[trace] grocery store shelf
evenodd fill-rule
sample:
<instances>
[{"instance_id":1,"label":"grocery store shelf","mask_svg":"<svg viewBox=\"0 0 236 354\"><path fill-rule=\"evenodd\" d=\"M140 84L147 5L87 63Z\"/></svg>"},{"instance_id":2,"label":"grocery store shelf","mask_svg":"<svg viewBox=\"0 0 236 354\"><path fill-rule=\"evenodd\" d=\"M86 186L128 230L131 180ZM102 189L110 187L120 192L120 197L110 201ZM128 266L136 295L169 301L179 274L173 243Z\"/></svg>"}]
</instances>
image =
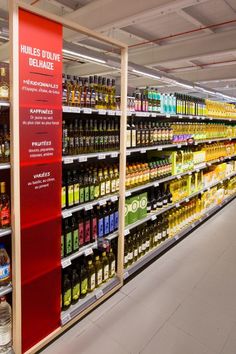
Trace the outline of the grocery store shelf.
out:
<instances>
[{"instance_id":1,"label":"grocery store shelf","mask_svg":"<svg viewBox=\"0 0 236 354\"><path fill-rule=\"evenodd\" d=\"M121 111L117 110L96 109L88 108L83 108L68 106L63 106L63 113L68 113L85 114L93 114L104 115L115 116L119 116L121 115Z\"/></svg>"},{"instance_id":2,"label":"grocery store shelf","mask_svg":"<svg viewBox=\"0 0 236 354\"><path fill-rule=\"evenodd\" d=\"M0 108L1 106L4 107L9 107L10 106L10 102L4 101L0 101Z\"/></svg>"},{"instance_id":3,"label":"grocery store shelf","mask_svg":"<svg viewBox=\"0 0 236 354\"><path fill-rule=\"evenodd\" d=\"M75 161L80 162L86 162L88 159L93 158L97 158L98 160L102 160L106 158L106 157L117 158L119 155L119 151L106 151L104 152L99 152L84 154L74 155L64 156L62 159L63 163L66 164L71 164L75 162Z\"/></svg>"},{"instance_id":4,"label":"grocery store shelf","mask_svg":"<svg viewBox=\"0 0 236 354\"><path fill-rule=\"evenodd\" d=\"M10 169L11 165L10 167L10 163L0 163L0 170L3 170Z\"/></svg>"},{"instance_id":5,"label":"grocery store shelf","mask_svg":"<svg viewBox=\"0 0 236 354\"><path fill-rule=\"evenodd\" d=\"M151 117L156 118L154 117L167 118L184 119L188 119L193 120L191 119L200 120L211 120L209 121L215 120L217 121L222 120L231 122L232 121L236 121L235 119L231 118L218 118L205 116L195 115L176 114L170 114L151 112L136 112L128 111L127 115L131 116L142 117Z\"/></svg>"},{"instance_id":6,"label":"grocery store shelf","mask_svg":"<svg viewBox=\"0 0 236 354\"><path fill-rule=\"evenodd\" d=\"M80 257L83 255L88 256L92 254L93 254L93 250L98 248L98 241L95 241L95 242L88 244L80 248L79 251L76 252L66 257L61 260L61 264L62 268L65 268L71 265L71 262L75 259ZM103 237L104 240L109 240L109 241L117 237L118 237L118 231L115 232Z\"/></svg>"},{"instance_id":7,"label":"grocery store shelf","mask_svg":"<svg viewBox=\"0 0 236 354\"><path fill-rule=\"evenodd\" d=\"M11 228L3 229L0 228L0 237L3 237L11 234Z\"/></svg>"},{"instance_id":8,"label":"grocery store shelf","mask_svg":"<svg viewBox=\"0 0 236 354\"><path fill-rule=\"evenodd\" d=\"M228 197L224 200L218 205L213 207L206 211L206 213L198 220L194 222L182 230L173 237L168 239L163 242L157 247L154 249L150 251L144 256L139 259L139 260L129 267L124 271L124 279L126 279L131 276L156 257L183 238L193 230L213 215L220 210L226 205L232 201L236 196L236 192L234 194Z\"/></svg>"},{"instance_id":9,"label":"grocery store shelf","mask_svg":"<svg viewBox=\"0 0 236 354\"><path fill-rule=\"evenodd\" d=\"M156 212L152 212L148 215L142 219L138 221L127 226L126 225L125 232L125 236L129 235L131 229L135 228L144 223L150 220L155 220L157 216L158 216L175 207L179 207L181 203L187 202L192 198L204 192L225 181L230 179L235 176L236 176L236 172L234 172L220 181L215 182L208 186L186 197L179 201L159 210Z\"/></svg>"},{"instance_id":10,"label":"grocery store shelf","mask_svg":"<svg viewBox=\"0 0 236 354\"><path fill-rule=\"evenodd\" d=\"M65 311L62 311L61 316L61 324L62 326L69 322L72 319L77 316L82 312L92 305L97 302L97 300L101 298L108 293L114 288L118 286L120 283L119 278L115 277L91 293L87 295L84 299L79 300L77 304L73 305L71 305L69 309Z\"/></svg>"},{"instance_id":11,"label":"grocery store shelf","mask_svg":"<svg viewBox=\"0 0 236 354\"><path fill-rule=\"evenodd\" d=\"M72 213L82 210L90 210L96 205L100 205L100 206L104 205L109 201L110 201L114 202L118 200L118 194L114 194L112 195L106 196L102 198L97 199L91 202L86 203L76 206L63 210L62 211L62 217L65 218L72 216Z\"/></svg>"},{"instance_id":12,"label":"grocery store shelf","mask_svg":"<svg viewBox=\"0 0 236 354\"><path fill-rule=\"evenodd\" d=\"M128 156L133 153L145 153L148 151L154 150L161 151L166 149L175 148L180 148L184 146L186 146L190 147L196 145L207 143L210 144L214 142L229 141L236 139L236 137L231 137L233 138L217 138L213 139L197 140L194 141L194 144L189 144L185 142L176 144L155 145L151 146L142 147L128 148L126 151L126 155Z\"/></svg>"},{"instance_id":13,"label":"grocery store shelf","mask_svg":"<svg viewBox=\"0 0 236 354\"><path fill-rule=\"evenodd\" d=\"M167 182L176 179L180 178L183 176L190 175L194 173L194 172L198 172L216 163L217 163L229 160L235 157L236 157L236 155L231 155L233 156L229 156L212 160L207 162L205 162L200 166L196 167L192 170L187 171L179 174L170 176L157 180L153 181L149 183L138 186L127 190L125 194L126 197L128 197L132 194L142 190L147 189L153 186L155 187L159 186L159 184Z\"/></svg>"},{"instance_id":14,"label":"grocery store shelf","mask_svg":"<svg viewBox=\"0 0 236 354\"><path fill-rule=\"evenodd\" d=\"M10 284L6 286L1 286L0 289L0 297L3 296L4 296L12 292L12 285Z\"/></svg>"}]
</instances>

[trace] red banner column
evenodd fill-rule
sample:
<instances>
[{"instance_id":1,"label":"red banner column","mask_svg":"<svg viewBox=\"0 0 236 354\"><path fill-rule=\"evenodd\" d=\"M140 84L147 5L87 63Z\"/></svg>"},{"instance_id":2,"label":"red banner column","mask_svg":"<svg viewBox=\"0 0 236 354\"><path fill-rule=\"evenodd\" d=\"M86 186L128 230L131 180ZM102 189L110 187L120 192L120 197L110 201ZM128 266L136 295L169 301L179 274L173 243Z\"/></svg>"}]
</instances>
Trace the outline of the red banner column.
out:
<instances>
[{"instance_id":1,"label":"red banner column","mask_svg":"<svg viewBox=\"0 0 236 354\"><path fill-rule=\"evenodd\" d=\"M60 197L61 185L61 140L62 118L61 95L62 73L62 25L20 9L19 14L19 66L20 70L19 79L20 127L20 187L21 209L21 250L22 298L22 329L23 353L60 326L60 303L61 281L60 246L61 224L61 201Z\"/></svg>"}]
</instances>

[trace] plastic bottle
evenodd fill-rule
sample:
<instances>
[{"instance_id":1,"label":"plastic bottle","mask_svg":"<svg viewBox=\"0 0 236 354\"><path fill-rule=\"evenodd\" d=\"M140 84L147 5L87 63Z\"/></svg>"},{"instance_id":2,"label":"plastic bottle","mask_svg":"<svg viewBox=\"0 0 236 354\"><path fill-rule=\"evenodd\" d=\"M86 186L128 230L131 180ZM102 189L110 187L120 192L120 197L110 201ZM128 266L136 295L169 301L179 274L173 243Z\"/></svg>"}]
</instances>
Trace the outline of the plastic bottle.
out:
<instances>
[{"instance_id":1,"label":"plastic bottle","mask_svg":"<svg viewBox=\"0 0 236 354\"><path fill-rule=\"evenodd\" d=\"M10 351L11 349L12 344L12 340L11 317L11 307L7 302L5 297L4 296L0 298L0 353L6 353Z\"/></svg>"}]
</instances>

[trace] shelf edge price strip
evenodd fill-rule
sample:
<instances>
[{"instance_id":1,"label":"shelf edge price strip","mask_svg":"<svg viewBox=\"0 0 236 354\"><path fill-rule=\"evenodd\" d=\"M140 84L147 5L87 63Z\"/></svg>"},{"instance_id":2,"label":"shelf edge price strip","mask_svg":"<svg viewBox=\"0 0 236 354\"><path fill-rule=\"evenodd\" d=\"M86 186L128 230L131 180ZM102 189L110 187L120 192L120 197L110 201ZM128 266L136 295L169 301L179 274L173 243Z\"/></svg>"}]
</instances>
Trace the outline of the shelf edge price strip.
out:
<instances>
[{"instance_id":1,"label":"shelf edge price strip","mask_svg":"<svg viewBox=\"0 0 236 354\"><path fill-rule=\"evenodd\" d=\"M62 259L62 267L63 269L71 265L71 260L70 259L67 259L63 261Z\"/></svg>"},{"instance_id":2,"label":"shelf edge price strip","mask_svg":"<svg viewBox=\"0 0 236 354\"><path fill-rule=\"evenodd\" d=\"M63 326L64 325L71 320L71 315L69 314L66 315L61 318L61 322Z\"/></svg>"},{"instance_id":3,"label":"shelf edge price strip","mask_svg":"<svg viewBox=\"0 0 236 354\"><path fill-rule=\"evenodd\" d=\"M102 297L103 295L103 289L102 291L101 289L97 291L95 295L96 299L98 299Z\"/></svg>"},{"instance_id":4,"label":"shelf edge price strip","mask_svg":"<svg viewBox=\"0 0 236 354\"><path fill-rule=\"evenodd\" d=\"M92 254L93 254L93 250L91 247L87 249L84 251L84 254L86 257Z\"/></svg>"}]
</instances>

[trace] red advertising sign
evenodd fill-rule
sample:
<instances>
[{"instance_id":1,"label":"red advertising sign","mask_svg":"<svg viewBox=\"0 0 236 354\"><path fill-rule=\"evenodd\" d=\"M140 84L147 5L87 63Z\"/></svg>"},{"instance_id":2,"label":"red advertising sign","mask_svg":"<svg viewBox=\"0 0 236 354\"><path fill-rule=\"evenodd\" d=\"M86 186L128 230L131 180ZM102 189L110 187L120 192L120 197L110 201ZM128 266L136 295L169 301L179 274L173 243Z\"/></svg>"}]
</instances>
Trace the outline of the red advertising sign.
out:
<instances>
[{"instance_id":1,"label":"red advertising sign","mask_svg":"<svg viewBox=\"0 0 236 354\"><path fill-rule=\"evenodd\" d=\"M19 89L20 119L20 187L21 209L21 251L22 299L22 337L23 353L60 326L60 303L61 281L60 245L61 225L61 201L60 197L61 185L61 164L62 154L61 149L62 123L61 85L62 79L62 25L29 12L19 9Z\"/></svg>"}]
</instances>

